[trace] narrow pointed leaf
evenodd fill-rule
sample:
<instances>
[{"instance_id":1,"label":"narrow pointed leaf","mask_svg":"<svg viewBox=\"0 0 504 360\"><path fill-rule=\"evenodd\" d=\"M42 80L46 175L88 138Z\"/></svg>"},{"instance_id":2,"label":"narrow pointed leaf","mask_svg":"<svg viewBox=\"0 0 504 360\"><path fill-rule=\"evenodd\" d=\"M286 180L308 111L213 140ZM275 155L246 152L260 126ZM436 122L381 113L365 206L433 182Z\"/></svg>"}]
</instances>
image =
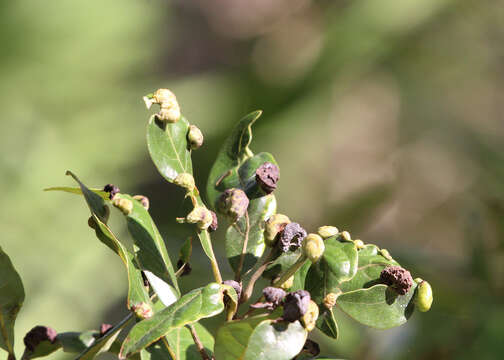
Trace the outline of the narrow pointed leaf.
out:
<instances>
[{"instance_id":1,"label":"narrow pointed leaf","mask_svg":"<svg viewBox=\"0 0 504 360\"><path fill-rule=\"evenodd\" d=\"M126 317L120 322L112 328L108 330L105 334L94 341L91 346L85 349L75 360L84 360L93 359L99 354L107 351L114 342L122 329L134 318L132 313Z\"/></svg>"},{"instance_id":2,"label":"narrow pointed leaf","mask_svg":"<svg viewBox=\"0 0 504 360\"><path fill-rule=\"evenodd\" d=\"M14 356L14 326L17 315L23 303L25 295L23 285L20 277L7 254L6 254L0 246L0 347L13 356Z\"/></svg>"},{"instance_id":3,"label":"narrow pointed leaf","mask_svg":"<svg viewBox=\"0 0 504 360\"><path fill-rule=\"evenodd\" d=\"M307 274L306 281L306 288L310 293L314 301L320 305L325 297L328 293L334 293L338 292L338 287L341 282L350 280L355 274L357 270L358 258L357 251L353 242L340 242L336 237L332 237L325 240L325 250L321 259L316 263L311 266Z\"/></svg>"},{"instance_id":4,"label":"narrow pointed leaf","mask_svg":"<svg viewBox=\"0 0 504 360\"><path fill-rule=\"evenodd\" d=\"M77 176L70 171L66 171L66 175L70 175L79 185L92 214L95 214L103 223L107 223L108 214L108 209L102 197L89 189L81 182Z\"/></svg>"},{"instance_id":5,"label":"narrow pointed leaf","mask_svg":"<svg viewBox=\"0 0 504 360\"><path fill-rule=\"evenodd\" d=\"M59 187L52 187L44 189L44 191L60 191L74 194L79 195L83 195L82 189L79 187L67 187L61 186ZM105 200L109 200L109 193L104 191L100 188L89 188L89 190L95 193L101 197Z\"/></svg>"},{"instance_id":6,"label":"narrow pointed leaf","mask_svg":"<svg viewBox=\"0 0 504 360\"><path fill-rule=\"evenodd\" d=\"M339 335L339 329L337 324L332 310L327 309L322 305L320 308L320 313L318 318L316 322L316 327L326 335L334 339L337 339Z\"/></svg>"},{"instance_id":7,"label":"narrow pointed leaf","mask_svg":"<svg viewBox=\"0 0 504 360\"><path fill-rule=\"evenodd\" d=\"M276 212L276 200L273 194L251 200L248 209L249 223L248 236L247 233L247 223L245 215L235 223L229 226L226 232L226 255L230 264L234 271L238 269L242 255L243 246L247 236L248 238L247 247L244 257L242 273L243 274L254 266L265 250L264 233L265 220Z\"/></svg>"},{"instance_id":8,"label":"narrow pointed leaf","mask_svg":"<svg viewBox=\"0 0 504 360\"><path fill-rule=\"evenodd\" d=\"M366 289L357 290L345 293L339 296L336 303L340 309L357 321L368 326L380 329L388 329L405 323L412 313L414 308L413 302L411 301L417 284L414 284L406 295L399 295L385 285L376 285Z\"/></svg>"},{"instance_id":9,"label":"narrow pointed leaf","mask_svg":"<svg viewBox=\"0 0 504 360\"><path fill-rule=\"evenodd\" d=\"M167 181L171 182L181 173L188 173L192 174L192 168L191 153L188 146L187 135L189 127L188 121L182 116L176 123L163 123L158 120L155 115L151 115L147 128L147 144L151 158L160 173Z\"/></svg>"},{"instance_id":10,"label":"narrow pointed leaf","mask_svg":"<svg viewBox=\"0 0 504 360\"><path fill-rule=\"evenodd\" d=\"M96 224L95 231L97 237L119 255L127 270L129 287L128 288L128 294L127 305L129 309L134 305L144 302L145 303L150 303L149 295L144 285L140 270L134 266L134 256L125 248L108 227L108 226L103 223L93 214L93 218Z\"/></svg>"},{"instance_id":11,"label":"narrow pointed leaf","mask_svg":"<svg viewBox=\"0 0 504 360\"><path fill-rule=\"evenodd\" d=\"M148 270L164 281L172 284L176 290L176 297L180 296L177 279L165 243L158 230L147 209L144 208L140 202L129 195L125 194L116 194L115 197L131 201L133 205L131 212L125 216L128 230L132 237L136 246L135 250L135 254L139 263L143 270Z\"/></svg>"},{"instance_id":12,"label":"narrow pointed leaf","mask_svg":"<svg viewBox=\"0 0 504 360\"><path fill-rule=\"evenodd\" d=\"M359 258L358 259L358 268L354 277L348 281L342 282L339 287L341 291L346 292L369 287L376 285L380 283L380 272L386 267L390 265L399 265L396 261L387 259L380 254L377 245L367 244L364 249L358 251Z\"/></svg>"},{"instance_id":13,"label":"narrow pointed leaf","mask_svg":"<svg viewBox=\"0 0 504 360\"><path fill-rule=\"evenodd\" d=\"M212 207L215 207L215 203L223 189L216 185L228 172L234 172L236 177L237 168L245 161L253 155L248 146L252 139L251 125L261 116L262 111L255 111L242 118L238 124L234 128L231 134L225 141L218 154L215 162L210 172L207 185L207 194L208 200Z\"/></svg>"},{"instance_id":14,"label":"narrow pointed leaf","mask_svg":"<svg viewBox=\"0 0 504 360\"><path fill-rule=\"evenodd\" d=\"M175 329L197 321L203 318L211 317L216 315L224 310L223 295L223 287L219 284L210 282L207 286L193 290L183 296L170 306L159 312L154 314L151 318L142 320L135 325L131 330L123 344L121 351L121 357L125 358L137 352L155 342Z\"/></svg>"}]
</instances>

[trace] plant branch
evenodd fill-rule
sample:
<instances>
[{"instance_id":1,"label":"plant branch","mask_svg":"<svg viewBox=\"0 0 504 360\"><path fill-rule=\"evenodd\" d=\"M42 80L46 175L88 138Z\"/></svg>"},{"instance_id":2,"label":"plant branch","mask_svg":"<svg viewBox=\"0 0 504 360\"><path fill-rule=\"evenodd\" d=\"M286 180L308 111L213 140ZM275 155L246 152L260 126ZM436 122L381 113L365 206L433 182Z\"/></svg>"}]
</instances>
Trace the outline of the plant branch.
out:
<instances>
[{"instance_id":1,"label":"plant branch","mask_svg":"<svg viewBox=\"0 0 504 360\"><path fill-rule=\"evenodd\" d=\"M162 341L170 355L174 360L178 360L175 353L171 347L170 346L165 336L163 338L162 336Z\"/></svg>"},{"instance_id":2,"label":"plant branch","mask_svg":"<svg viewBox=\"0 0 504 360\"><path fill-rule=\"evenodd\" d=\"M273 286L276 287L280 286L282 284L295 274L298 269L305 264L306 261L308 261L307 257L303 254L300 257L280 278L273 283Z\"/></svg>"},{"instance_id":3,"label":"plant branch","mask_svg":"<svg viewBox=\"0 0 504 360\"><path fill-rule=\"evenodd\" d=\"M270 263L273 256L273 254L275 250L273 247L268 254L264 261L261 265L254 273L251 277L245 291L243 293L241 297L240 302L243 303L247 302L250 298L252 294L254 289L255 283L258 280L265 270Z\"/></svg>"},{"instance_id":4,"label":"plant branch","mask_svg":"<svg viewBox=\"0 0 504 360\"><path fill-rule=\"evenodd\" d=\"M187 326L188 327L190 331L193 338L195 344L203 360L211 360L211 359L206 352L205 348L204 347L197 334L195 327L191 324Z\"/></svg>"},{"instance_id":5,"label":"plant branch","mask_svg":"<svg viewBox=\"0 0 504 360\"><path fill-rule=\"evenodd\" d=\"M247 254L247 249L249 236L250 228L250 221L248 213L248 211L245 212L246 227L244 236L245 236L239 263L238 268L236 272L235 279L235 281L240 282L241 278L241 273L243 268L246 252Z\"/></svg>"}]
</instances>

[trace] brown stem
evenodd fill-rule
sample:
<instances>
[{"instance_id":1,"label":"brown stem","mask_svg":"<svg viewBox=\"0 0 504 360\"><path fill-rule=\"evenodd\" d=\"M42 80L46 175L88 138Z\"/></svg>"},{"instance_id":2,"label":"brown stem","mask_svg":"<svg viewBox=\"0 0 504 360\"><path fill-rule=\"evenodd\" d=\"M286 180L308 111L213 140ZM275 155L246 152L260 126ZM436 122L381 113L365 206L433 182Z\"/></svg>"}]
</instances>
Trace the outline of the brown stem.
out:
<instances>
[{"instance_id":1,"label":"brown stem","mask_svg":"<svg viewBox=\"0 0 504 360\"><path fill-rule=\"evenodd\" d=\"M178 360L177 359L176 355L173 350L170 346L165 336L164 338L163 336L162 341L170 355L174 360Z\"/></svg>"},{"instance_id":2,"label":"brown stem","mask_svg":"<svg viewBox=\"0 0 504 360\"><path fill-rule=\"evenodd\" d=\"M276 249L272 248L263 263L254 273L251 277L245 291L243 293L241 297L240 302L243 303L247 302L250 298L253 292L254 286L255 286L255 282L258 280L265 270L270 263L272 257L275 250Z\"/></svg>"},{"instance_id":3,"label":"brown stem","mask_svg":"<svg viewBox=\"0 0 504 360\"><path fill-rule=\"evenodd\" d=\"M250 226L250 221L248 213L248 211L245 212L246 226L245 233L245 237L243 245L238 268L235 277L235 281L240 282L241 278L241 274L247 250L249 236Z\"/></svg>"},{"instance_id":4,"label":"brown stem","mask_svg":"<svg viewBox=\"0 0 504 360\"><path fill-rule=\"evenodd\" d=\"M190 331L193 338L195 344L203 360L211 360L211 359L206 352L205 348L204 347L197 334L195 327L191 324L192 325L188 325L188 327Z\"/></svg>"}]
</instances>

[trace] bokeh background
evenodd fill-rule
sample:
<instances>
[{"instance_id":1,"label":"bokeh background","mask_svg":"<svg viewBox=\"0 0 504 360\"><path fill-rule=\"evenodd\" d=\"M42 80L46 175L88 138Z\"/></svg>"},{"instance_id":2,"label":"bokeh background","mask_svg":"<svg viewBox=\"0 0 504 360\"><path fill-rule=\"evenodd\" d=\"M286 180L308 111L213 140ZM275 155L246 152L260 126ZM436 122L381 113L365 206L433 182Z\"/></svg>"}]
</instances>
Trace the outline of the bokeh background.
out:
<instances>
[{"instance_id":1,"label":"bokeh background","mask_svg":"<svg viewBox=\"0 0 504 360\"><path fill-rule=\"evenodd\" d=\"M118 184L124 192L149 196L153 215L169 246L173 261L190 228L174 223L189 208L180 190L163 181L148 158L144 133L148 114L140 97L158 88L167 87L175 91L185 116L204 131L206 144L193 155L198 183L203 190L209 169L223 139L239 118L251 110L264 109L263 118L256 123L252 150L273 152L282 169L278 192L279 209L313 232L319 225L332 224L349 231L353 237L385 247L404 265L431 282L436 297L430 313L415 313L406 326L382 332L358 326L343 315L339 316L341 337L337 342L318 336L324 354L354 359L496 359L504 350L504 123L504 2L499 0L275 0L206 0L14 1L0 1L0 180L2 203L0 214L1 243L24 280L26 299L16 327L18 353L22 352L22 337L33 325L44 324L61 331L96 329L101 322L115 322L125 314L126 277L119 259L98 242L87 226L88 212L82 200L71 194L42 192L43 187L74 184L64 173L69 168L90 185ZM184 290L212 280L199 246L195 247L192 275L181 280ZM223 252L221 231L214 240L222 269L231 277ZM118 235L127 237L122 219L114 218L111 223ZM58 354L51 359L66 359L70 357Z\"/></svg>"}]
</instances>

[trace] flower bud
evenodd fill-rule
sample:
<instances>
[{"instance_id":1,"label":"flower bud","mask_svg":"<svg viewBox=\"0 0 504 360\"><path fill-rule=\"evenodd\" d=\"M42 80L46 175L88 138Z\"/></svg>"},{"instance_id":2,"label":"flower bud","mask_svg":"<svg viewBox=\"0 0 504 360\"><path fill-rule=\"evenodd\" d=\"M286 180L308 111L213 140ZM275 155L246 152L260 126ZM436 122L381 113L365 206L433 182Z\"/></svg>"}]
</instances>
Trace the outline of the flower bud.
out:
<instances>
[{"instance_id":1,"label":"flower bud","mask_svg":"<svg viewBox=\"0 0 504 360\"><path fill-rule=\"evenodd\" d=\"M274 164L270 162L264 162L256 171L256 176L255 174L256 181L260 187L266 194L270 194L276 189L279 178L279 168Z\"/></svg>"},{"instance_id":2,"label":"flower bud","mask_svg":"<svg viewBox=\"0 0 504 360\"><path fill-rule=\"evenodd\" d=\"M153 95L143 97L144 101L148 109L154 104L159 104L161 109L157 116L160 120L172 123L176 122L181 118L180 108L175 96L170 90L166 89L158 89Z\"/></svg>"},{"instance_id":3,"label":"flower bud","mask_svg":"<svg viewBox=\"0 0 504 360\"><path fill-rule=\"evenodd\" d=\"M35 351L38 346L43 342L49 342L54 345L57 341L57 332L53 329L49 327L43 326L36 326L30 330L25 336L23 340L25 345L27 349L31 352Z\"/></svg>"},{"instance_id":4,"label":"flower bud","mask_svg":"<svg viewBox=\"0 0 504 360\"><path fill-rule=\"evenodd\" d=\"M306 257L313 263L317 262L323 254L325 249L324 241L319 235L315 234L309 234L304 240L302 244L303 252Z\"/></svg>"},{"instance_id":5,"label":"flower bud","mask_svg":"<svg viewBox=\"0 0 504 360\"><path fill-rule=\"evenodd\" d=\"M216 215L214 211L209 210L212 216L212 222L208 229L209 232L213 232L217 230L218 228L218 220Z\"/></svg>"},{"instance_id":6,"label":"flower bud","mask_svg":"<svg viewBox=\"0 0 504 360\"><path fill-rule=\"evenodd\" d=\"M191 174L187 173L179 173L175 179L174 180L174 184L175 184L186 189L186 190L190 192L194 190L195 186L195 182L194 178Z\"/></svg>"},{"instance_id":7,"label":"flower bud","mask_svg":"<svg viewBox=\"0 0 504 360\"><path fill-rule=\"evenodd\" d=\"M286 295L286 293L283 289L269 286L271 287L268 287L264 288L262 292L266 302L270 303L274 306L272 307L277 307L282 302Z\"/></svg>"},{"instance_id":8,"label":"flower bud","mask_svg":"<svg viewBox=\"0 0 504 360\"><path fill-rule=\"evenodd\" d=\"M228 189L223 192L219 200L218 207L220 211L229 217L232 222L235 222L243 216L246 212L249 204L249 200L244 191L240 189L232 188L233 189Z\"/></svg>"},{"instance_id":9,"label":"flower bud","mask_svg":"<svg viewBox=\"0 0 504 360\"><path fill-rule=\"evenodd\" d=\"M291 248L299 248L301 245L307 234L305 230L297 223L288 223L284 228L278 235L279 239L278 243L280 248L282 252L288 252Z\"/></svg>"},{"instance_id":10,"label":"flower bud","mask_svg":"<svg viewBox=\"0 0 504 360\"><path fill-rule=\"evenodd\" d=\"M331 309L335 306L337 298L338 298L339 294L333 293L328 293L323 300L324 307L325 306L327 309Z\"/></svg>"},{"instance_id":11,"label":"flower bud","mask_svg":"<svg viewBox=\"0 0 504 360\"><path fill-rule=\"evenodd\" d=\"M198 228L201 230L205 230L209 228L213 221L212 213L206 207L202 206L196 206L186 217L186 223L193 223L197 224Z\"/></svg>"},{"instance_id":12,"label":"flower bud","mask_svg":"<svg viewBox=\"0 0 504 360\"><path fill-rule=\"evenodd\" d=\"M149 200L146 196L140 195L136 195L132 198L140 202L145 209L148 210L150 205Z\"/></svg>"},{"instance_id":13,"label":"flower bud","mask_svg":"<svg viewBox=\"0 0 504 360\"><path fill-rule=\"evenodd\" d=\"M204 138L203 135L201 131L198 127L194 125L190 125L187 137L190 147L193 151L199 148L203 145Z\"/></svg>"},{"instance_id":14,"label":"flower bud","mask_svg":"<svg viewBox=\"0 0 504 360\"><path fill-rule=\"evenodd\" d=\"M415 279L418 284L414 300L415 301L415 305L418 310L422 312L426 312L430 310L433 300L433 295L431 286L428 282L420 279ZM421 280L418 283L417 280Z\"/></svg>"},{"instance_id":15,"label":"flower bud","mask_svg":"<svg viewBox=\"0 0 504 360\"><path fill-rule=\"evenodd\" d=\"M123 212L124 215L129 215L133 209L133 203L129 199L119 198L114 198L112 202L114 206Z\"/></svg>"},{"instance_id":16,"label":"flower bud","mask_svg":"<svg viewBox=\"0 0 504 360\"><path fill-rule=\"evenodd\" d=\"M120 192L120 189L116 186L112 184L108 184L104 186L103 191L109 193L109 199L112 200L116 194Z\"/></svg>"},{"instance_id":17,"label":"flower bud","mask_svg":"<svg viewBox=\"0 0 504 360\"><path fill-rule=\"evenodd\" d=\"M392 257L390 254L387 249L381 249L380 252L381 255L386 259L390 261L394 259Z\"/></svg>"},{"instance_id":18,"label":"flower bud","mask_svg":"<svg viewBox=\"0 0 504 360\"><path fill-rule=\"evenodd\" d=\"M287 294L284 300L283 309L283 319L290 322L293 322L300 319L308 310L311 298L309 292L305 290L299 290Z\"/></svg>"},{"instance_id":19,"label":"flower bud","mask_svg":"<svg viewBox=\"0 0 504 360\"><path fill-rule=\"evenodd\" d=\"M342 233L341 231L341 236L344 241L352 241L350 233L347 231L343 231Z\"/></svg>"},{"instance_id":20,"label":"flower bud","mask_svg":"<svg viewBox=\"0 0 504 360\"><path fill-rule=\"evenodd\" d=\"M294 282L294 275L290 277L289 277L285 282L279 285L281 289L287 290L293 286Z\"/></svg>"},{"instance_id":21,"label":"flower bud","mask_svg":"<svg viewBox=\"0 0 504 360\"><path fill-rule=\"evenodd\" d=\"M280 214L273 214L267 221L265 227L265 233L264 231L266 245L272 247L274 246L277 234L283 230L288 223L290 223L290 219L286 215Z\"/></svg>"},{"instance_id":22,"label":"flower bud","mask_svg":"<svg viewBox=\"0 0 504 360\"><path fill-rule=\"evenodd\" d=\"M359 249L363 249L365 246L364 242L362 240L358 239L357 239L353 241L356 248Z\"/></svg>"},{"instance_id":23,"label":"flower bud","mask_svg":"<svg viewBox=\"0 0 504 360\"><path fill-rule=\"evenodd\" d=\"M147 319L153 316L153 311L152 307L148 304L144 302L141 302L141 303L131 306L131 309L139 319Z\"/></svg>"},{"instance_id":24,"label":"flower bud","mask_svg":"<svg viewBox=\"0 0 504 360\"><path fill-rule=\"evenodd\" d=\"M324 239L337 235L339 232L338 228L337 228L333 226L322 226L318 228L318 234Z\"/></svg>"},{"instance_id":25,"label":"flower bud","mask_svg":"<svg viewBox=\"0 0 504 360\"><path fill-rule=\"evenodd\" d=\"M313 330L315 328L316 320L318 319L319 313L319 308L317 304L312 300L310 300L308 306L306 313L302 316L301 321L308 332Z\"/></svg>"},{"instance_id":26,"label":"flower bud","mask_svg":"<svg viewBox=\"0 0 504 360\"><path fill-rule=\"evenodd\" d=\"M413 280L409 271L399 266L388 266L380 273L380 281L384 284L389 286L399 294L404 295L408 292L413 284Z\"/></svg>"}]
</instances>

